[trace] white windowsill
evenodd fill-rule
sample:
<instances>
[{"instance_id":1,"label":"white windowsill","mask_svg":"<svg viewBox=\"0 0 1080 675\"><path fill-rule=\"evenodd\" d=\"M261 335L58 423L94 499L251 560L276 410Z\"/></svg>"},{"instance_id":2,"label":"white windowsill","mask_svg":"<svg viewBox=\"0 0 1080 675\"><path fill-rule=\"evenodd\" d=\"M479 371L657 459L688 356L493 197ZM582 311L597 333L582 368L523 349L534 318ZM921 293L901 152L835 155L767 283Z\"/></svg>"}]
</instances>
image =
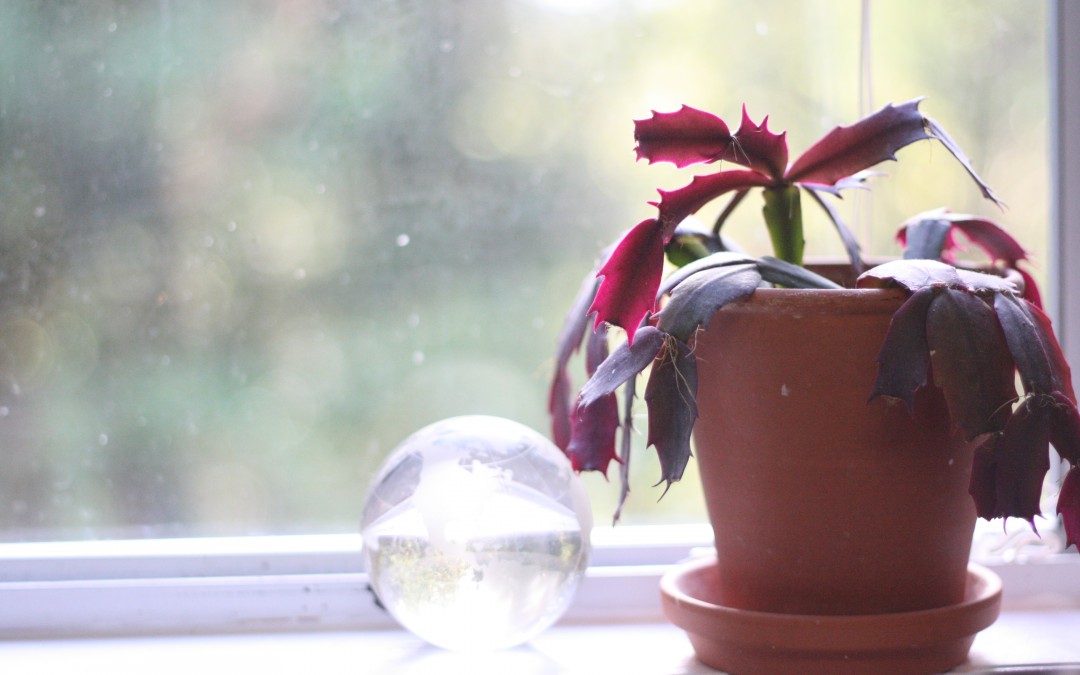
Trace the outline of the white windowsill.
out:
<instances>
[{"instance_id":1,"label":"white windowsill","mask_svg":"<svg viewBox=\"0 0 1080 675\"><path fill-rule=\"evenodd\" d=\"M162 673L223 672L412 674L527 675L621 673L703 674L715 672L696 662L687 639L679 629L664 623L559 624L518 649L488 654L459 654L430 647L409 633L394 629L279 633L266 632L220 635L78 639L0 643L0 663L6 673L79 673L146 672ZM968 663L960 672L981 672L996 666L1080 662L1080 609L1056 610L1005 612L996 623L977 637Z\"/></svg>"},{"instance_id":2,"label":"white windowsill","mask_svg":"<svg viewBox=\"0 0 1080 675\"><path fill-rule=\"evenodd\" d=\"M357 535L0 545L0 636L0 672L150 672L186 672L214 663L214 671L295 672L306 666L319 672L408 673L704 673L681 630L665 623L659 608L658 577L674 563L709 547L707 526L597 529L591 566L565 619L524 648L490 655L461 655L433 649L403 630L372 603L361 568ZM996 624L979 635L973 648L970 669L1016 664L1080 662L1080 556L1072 551L1013 564L982 559L1004 578L1004 612Z\"/></svg>"}]
</instances>

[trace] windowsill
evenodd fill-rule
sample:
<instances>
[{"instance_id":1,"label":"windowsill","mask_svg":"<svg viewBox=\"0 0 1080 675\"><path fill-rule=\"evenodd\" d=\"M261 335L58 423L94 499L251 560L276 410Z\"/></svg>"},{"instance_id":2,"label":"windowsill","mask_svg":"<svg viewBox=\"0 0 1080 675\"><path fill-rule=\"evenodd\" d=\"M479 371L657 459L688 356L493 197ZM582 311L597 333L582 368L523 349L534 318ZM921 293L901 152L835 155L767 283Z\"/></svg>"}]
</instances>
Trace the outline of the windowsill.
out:
<instances>
[{"instance_id":1,"label":"windowsill","mask_svg":"<svg viewBox=\"0 0 1080 675\"><path fill-rule=\"evenodd\" d=\"M134 672L183 673L198 672L213 663L213 672L252 672L389 673L499 675L506 673L579 673L591 675L602 672L686 674L715 673L696 661L683 631L663 622L595 625L559 625L542 634L525 647L488 654L459 654L430 647L406 631L390 630L274 633L8 642L0 645L0 659L8 672ZM1080 662L1080 644L1074 638L1080 630L1080 608L1068 609L1009 611L977 637L968 663L959 672L979 672L996 666Z\"/></svg>"},{"instance_id":2,"label":"windowsill","mask_svg":"<svg viewBox=\"0 0 1080 675\"><path fill-rule=\"evenodd\" d=\"M373 604L360 569L359 535L0 545L0 637L0 660L6 672L176 672L189 673L209 663L219 670L295 672L314 667L320 672L407 673L642 673L713 673L695 661L684 632L664 621L659 604L658 579L675 562L709 550L708 526L623 527L594 530L592 565L563 621L522 648L488 655L455 654L430 647L409 633L395 628L393 621ZM979 557L1004 579L1003 613L996 623L977 636L966 672L999 666L1080 661L1080 557L1073 550L1061 555L1027 548L1010 563Z\"/></svg>"}]
</instances>

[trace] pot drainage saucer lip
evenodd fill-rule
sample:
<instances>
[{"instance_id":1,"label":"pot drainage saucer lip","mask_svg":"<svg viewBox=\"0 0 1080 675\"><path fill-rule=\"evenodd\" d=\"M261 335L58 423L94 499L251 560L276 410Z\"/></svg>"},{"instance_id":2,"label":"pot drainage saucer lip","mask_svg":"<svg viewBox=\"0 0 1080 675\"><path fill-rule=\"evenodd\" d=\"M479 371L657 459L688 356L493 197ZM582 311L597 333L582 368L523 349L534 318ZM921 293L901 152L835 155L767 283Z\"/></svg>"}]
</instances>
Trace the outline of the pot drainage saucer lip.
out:
<instances>
[{"instance_id":1,"label":"pot drainage saucer lip","mask_svg":"<svg viewBox=\"0 0 1080 675\"><path fill-rule=\"evenodd\" d=\"M859 615L798 615L745 610L719 605L709 597L718 575L714 557L707 557L679 565L660 580L663 611L670 621L687 632L700 660L711 666L735 672L790 670L828 672L873 670L877 672L942 672L963 663L976 633L994 623L1000 611L1001 579L982 565L969 563L964 601L957 604L933 609L885 614Z\"/></svg>"}]
</instances>

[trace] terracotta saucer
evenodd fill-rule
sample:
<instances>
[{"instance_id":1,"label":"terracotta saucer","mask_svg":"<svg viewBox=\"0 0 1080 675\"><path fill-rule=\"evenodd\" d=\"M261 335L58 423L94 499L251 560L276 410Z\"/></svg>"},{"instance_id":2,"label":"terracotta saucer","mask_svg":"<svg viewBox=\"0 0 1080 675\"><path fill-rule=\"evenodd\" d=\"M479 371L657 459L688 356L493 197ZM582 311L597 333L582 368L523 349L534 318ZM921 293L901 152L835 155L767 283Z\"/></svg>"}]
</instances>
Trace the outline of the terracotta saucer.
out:
<instances>
[{"instance_id":1,"label":"terracotta saucer","mask_svg":"<svg viewBox=\"0 0 1080 675\"><path fill-rule=\"evenodd\" d=\"M807 673L933 673L946 671L964 662L977 633L995 622L1000 610L1001 579L990 570L974 563L969 565L965 600L959 604L927 610L877 615L790 615L737 609L716 604L714 591L718 572L713 557L688 562L667 573L660 582L663 611L670 621L687 632L699 660L712 667L737 674L790 672Z\"/></svg>"}]
</instances>

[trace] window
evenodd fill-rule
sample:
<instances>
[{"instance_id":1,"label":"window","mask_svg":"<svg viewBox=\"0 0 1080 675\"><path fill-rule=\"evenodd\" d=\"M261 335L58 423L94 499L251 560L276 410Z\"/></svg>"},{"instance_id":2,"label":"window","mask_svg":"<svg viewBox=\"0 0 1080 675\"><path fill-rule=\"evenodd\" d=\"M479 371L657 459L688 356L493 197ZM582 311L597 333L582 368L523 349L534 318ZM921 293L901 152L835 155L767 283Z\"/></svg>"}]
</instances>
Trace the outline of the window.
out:
<instances>
[{"instance_id":1,"label":"window","mask_svg":"<svg viewBox=\"0 0 1080 675\"><path fill-rule=\"evenodd\" d=\"M654 187L681 184L683 177L633 161L631 119L686 102L733 119L743 102L801 148L829 127L859 117L860 2L783 4L510 0L498 3L326 2L202 2L10 3L0 10L0 391L0 536L6 541L343 532L354 530L368 481L387 452L414 429L449 415L473 413L504 415L544 431L546 374L562 313L598 248L647 214ZM997 216L1035 250L1040 275L1049 270L1045 3L973 0L943 4L871 3L871 88L860 94L875 106L927 94L925 108L955 134L1012 209ZM852 216L880 254L895 252L890 233L907 215L938 206L988 213L965 177L930 144L909 148ZM660 473L653 461L635 465L635 493L624 515L628 524L700 519L703 510L693 474L658 503L650 487ZM732 232L749 247L764 246L753 206L743 206ZM598 518L610 512L616 494L602 479L588 478ZM812 222L813 255L839 254L834 236Z\"/></svg>"},{"instance_id":2,"label":"window","mask_svg":"<svg viewBox=\"0 0 1080 675\"><path fill-rule=\"evenodd\" d=\"M513 1L432 6L417 2L327 2L319 3L8 3L0 13L0 538L0 633L28 635L145 630L300 627L386 625L363 601L355 529L368 479L389 449L412 430L446 415L480 412L504 415L544 429L545 370L562 313L595 249L644 215L654 187L682 180L632 161L629 118L685 102L732 117L744 100L799 147L831 126L858 117L858 2L749 7L746 3ZM873 104L927 94L926 108L955 134L1012 208L998 217L1036 251L1070 360L1080 364L1079 269L1063 263L1080 255L1080 205L1074 204L1080 101L1075 83L1080 12L1068 3L970 1L912 9L908 3L871 2ZM651 612L657 567L708 541L707 527L597 529L593 574L579 595L578 619ZM892 225L913 212L942 205L987 213L963 178L932 148L911 147L859 210L871 213L873 252L890 253ZM641 461L626 523L673 522L701 517L693 474L655 506L656 468ZM1052 565L1006 582L1067 589L1075 567ZM598 479L588 481L600 523L616 496ZM1060 228L1046 244L1051 198ZM1056 56L1045 61L1048 22Z\"/></svg>"}]
</instances>

